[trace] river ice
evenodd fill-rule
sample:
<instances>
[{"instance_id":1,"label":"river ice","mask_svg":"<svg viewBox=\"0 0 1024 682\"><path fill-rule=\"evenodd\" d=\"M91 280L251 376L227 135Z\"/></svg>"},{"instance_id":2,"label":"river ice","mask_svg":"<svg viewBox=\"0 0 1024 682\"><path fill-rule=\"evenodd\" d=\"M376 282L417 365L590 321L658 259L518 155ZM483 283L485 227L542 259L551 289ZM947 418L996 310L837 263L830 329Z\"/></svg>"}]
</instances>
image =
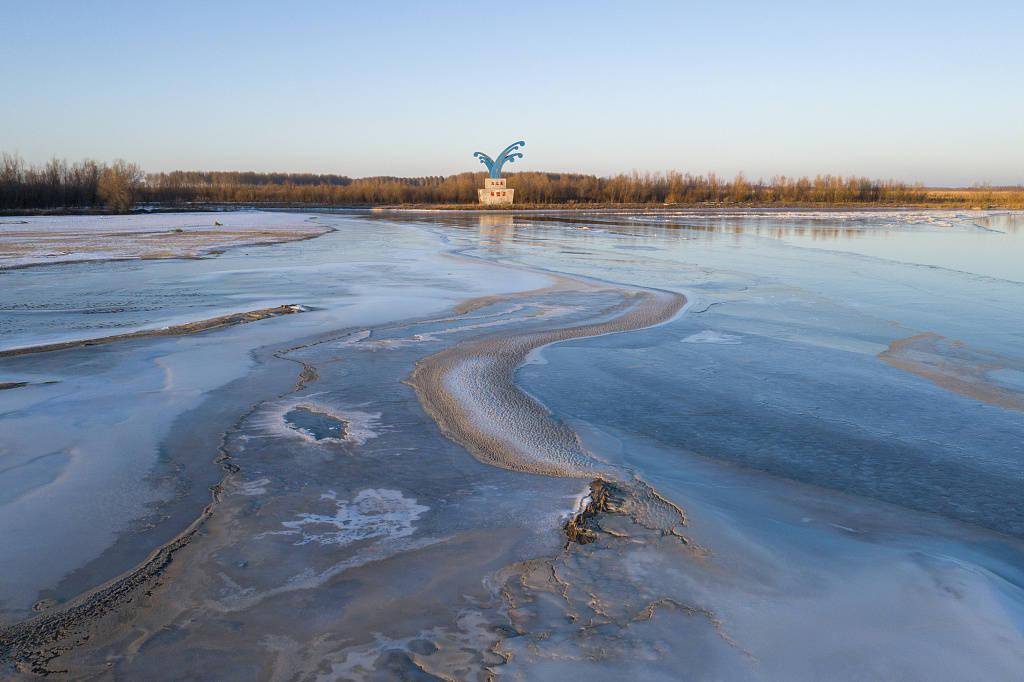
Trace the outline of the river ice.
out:
<instances>
[{"instance_id":1,"label":"river ice","mask_svg":"<svg viewBox=\"0 0 1024 682\"><path fill-rule=\"evenodd\" d=\"M100 336L286 304L302 304L309 311L204 333L0 359L0 381L27 385L0 391L0 586L3 624L58 611L78 594L130 568L193 521L225 475L212 515L140 603L114 603L110 622L56 661L81 673L152 679L184 677L338 679L417 677L539 679L1017 679L1024 665L1024 422L1021 418L1024 289L1015 263L1024 262L1024 215L989 212L712 211L324 214L314 221L336 230L313 240L231 250L213 258L58 265L0 272L0 347ZM457 367L449 387L492 439L541 454L548 433L619 479L621 498L597 516L592 543L568 542L561 527L587 482L489 467L446 438L406 382L417 363L445 350L606 319L615 287L679 292L690 301L681 314L656 327L556 342L532 351L513 375L524 401L495 384L486 358ZM543 291L557 273L605 290ZM455 305L472 297L528 291L461 311Z\"/></svg>"}]
</instances>

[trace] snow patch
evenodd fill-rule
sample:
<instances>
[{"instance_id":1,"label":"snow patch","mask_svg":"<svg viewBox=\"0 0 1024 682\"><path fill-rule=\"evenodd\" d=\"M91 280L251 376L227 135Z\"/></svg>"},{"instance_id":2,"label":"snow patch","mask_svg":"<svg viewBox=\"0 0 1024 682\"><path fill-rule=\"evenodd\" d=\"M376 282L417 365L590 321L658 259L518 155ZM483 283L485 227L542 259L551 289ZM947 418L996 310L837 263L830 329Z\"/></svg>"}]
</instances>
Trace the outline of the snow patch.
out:
<instances>
[{"instance_id":1,"label":"snow patch","mask_svg":"<svg viewBox=\"0 0 1024 682\"><path fill-rule=\"evenodd\" d=\"M267 490L266 486L271 482L269 478L262 478L251 481L241 482L237 487L237 492L243 495L250 496L256 496L265 494Z\"/></svg>"},{"instance_id":2,"label":"snow patch","mask_svg":"<svg viewBox=\"0 0 1024 682\"><path fill-rule=\"evenodd\" d=\"M281 522L286 530L263 533L259 537L267 535L297 535L295 545L317 544L344 546L358 541L379 537L394 539L410 536L415 530L414 522L430 508L419 504L412 498L404 497L400 491L388 489L366 489L361 491L351 500L339 499L333 490L322 495L320 499L334 503L333 514L300 513L296 520Z\"/></svg>"},{"instance_id":3,"label":"snow patch","mask_svg":"<svg viewBox=\"0 0 1024 682\"><path fill-rule=\"evenodd\" d=\"M727 345L737 345L742 343L742 337L711 330L706 330L691 335L681 340L684 343L714 344Z\"/></svg>"}]
</instances>

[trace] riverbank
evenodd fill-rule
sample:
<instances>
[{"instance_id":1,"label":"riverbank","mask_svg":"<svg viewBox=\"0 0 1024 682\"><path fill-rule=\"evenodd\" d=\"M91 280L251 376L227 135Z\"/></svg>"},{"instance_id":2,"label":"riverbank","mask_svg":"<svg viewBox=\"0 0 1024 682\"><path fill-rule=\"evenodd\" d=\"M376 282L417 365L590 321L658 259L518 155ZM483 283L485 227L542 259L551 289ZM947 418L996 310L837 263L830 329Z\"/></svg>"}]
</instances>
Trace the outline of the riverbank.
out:
<instances>
[{"instance_id":1,"label":"riverbank","mask_svg":"<svg viewBox=\"0 0 1024 682\"><path fill-rule=\"evenodd\" d=\"M458 344L418 362L409 380L422 404L448 437L462 445L481 462L517 471L554 476L579 477L596 476L602 468L581 448L576 434L561 424L550 420L546 409L514 386L514 373L530 353L548 345L563 341L638 330L666 322L683 308L687 298L677 293L612 288L566 277L558 277L555 284L547 290L503 297L510 302L544 296L563 301L573 301L573 294L603 294L611 297L604 307L597 309L597 321L575 326L558 326L542 331L496 336L470 343ZM473 302L462 305L461 310L473 309ZM490 299L488 306L502 301Z\"/></svg>"},{"instance_id":2,"label":"riverbank","mask_svg":"<svg viewBox=\"0 0 1024 682\"><path fill-rule=\"evenodd\" d=\"M249 211L233 211L221 213L162 213L156 214L11 217L0 219L0 270L64 263L120 260L197 258L215 254L231 248L266 245L316 238L332 230L311 216Z\"/></svg>"},{"instance_id":3,"label":"riverbank","mask_svg":"<svg viewBox=\"0 0 1024 682\"><path fill-rule=\"evenodd\" d=\"M395 203L391 202L363 203L284 202L274 201L153 203L141 204L128 213L93 207L48 209L0 210L0 217L38 216L119 215L167 214L197 212L220 212L242 210L335 211L397 210L501 211L542 210L584 211L589 210L681 210L708 211L728 209L785 211L797 209L831 211L866 210L1024 210L1024 189L986 189L924 188L925 199L918 201L771 201L627 202L581 201L539 202L520 201L508 207L485 206L477 203L420 202Z\"/></svg>"}]
</instances>

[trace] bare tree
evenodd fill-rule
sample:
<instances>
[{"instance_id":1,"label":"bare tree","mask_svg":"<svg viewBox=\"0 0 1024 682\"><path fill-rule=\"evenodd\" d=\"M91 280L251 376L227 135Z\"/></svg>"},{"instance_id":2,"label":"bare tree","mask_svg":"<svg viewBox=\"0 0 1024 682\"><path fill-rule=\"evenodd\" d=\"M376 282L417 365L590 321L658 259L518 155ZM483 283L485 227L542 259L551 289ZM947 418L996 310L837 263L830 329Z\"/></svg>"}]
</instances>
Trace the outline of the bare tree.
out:
<instances>
[{"instance_id":1,"label":"bare tree","mask_svg":"<svg viewBox=\"0 0 1024 682\"><path fill-rule=\"evenodd\" d=\"M97 190L100 201L109 209L121 212L128 212L134 204L145 174L137 164L118 159L102 171L99 180Z\"/></svg>"}]
</instances>

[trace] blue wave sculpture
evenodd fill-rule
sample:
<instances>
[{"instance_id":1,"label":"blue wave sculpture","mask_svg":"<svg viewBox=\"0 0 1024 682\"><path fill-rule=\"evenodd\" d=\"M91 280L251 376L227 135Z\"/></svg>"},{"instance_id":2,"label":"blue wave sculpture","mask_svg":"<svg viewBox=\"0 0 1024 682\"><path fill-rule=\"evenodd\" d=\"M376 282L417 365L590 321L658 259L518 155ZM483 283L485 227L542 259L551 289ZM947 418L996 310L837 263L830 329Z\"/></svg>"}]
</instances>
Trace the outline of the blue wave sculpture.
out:
<instances>
[{"instance_id":1,"label":"blue wave sculpture","mask_svg":"<svg viewBox=\"0 0 1024 682\"><path fill-rule=\"evenodd\" d=\"M517 151L520 147L525 147L525 141L518 141L506 147L495 159L479 151L474 152L473 156L479 159L488 169L490 178L497 179L501 177L501 172L502 168L505 163L512 163L518 158L523 158L523 154Z\"/></svg>"}]
</instances>

